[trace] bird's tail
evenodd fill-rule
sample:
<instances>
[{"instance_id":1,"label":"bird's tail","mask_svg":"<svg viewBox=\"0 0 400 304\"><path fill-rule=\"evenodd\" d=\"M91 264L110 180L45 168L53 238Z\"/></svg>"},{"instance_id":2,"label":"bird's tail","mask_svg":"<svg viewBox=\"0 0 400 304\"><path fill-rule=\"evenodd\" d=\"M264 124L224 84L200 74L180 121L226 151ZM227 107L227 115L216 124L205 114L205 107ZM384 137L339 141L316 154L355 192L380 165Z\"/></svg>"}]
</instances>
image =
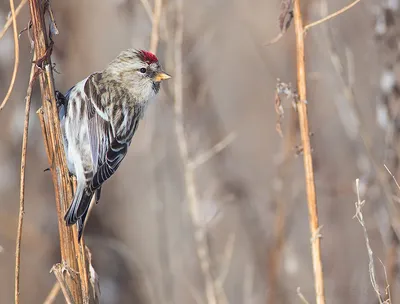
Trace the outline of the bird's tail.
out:
<instances>
[{"instance_id":1,"label":"bird's tail","mask_svg":"<svg viewBox=\"0 0 400 304\"><path fill-rule=\"evenodd\" d=\"M72 225L78 222L78 240L80 241L83 231L87 214L94 192L90 189L84 186L78 184L75 195L73 201L65 215L64 219L67 225Z\"/></svg>"}]
</instances>

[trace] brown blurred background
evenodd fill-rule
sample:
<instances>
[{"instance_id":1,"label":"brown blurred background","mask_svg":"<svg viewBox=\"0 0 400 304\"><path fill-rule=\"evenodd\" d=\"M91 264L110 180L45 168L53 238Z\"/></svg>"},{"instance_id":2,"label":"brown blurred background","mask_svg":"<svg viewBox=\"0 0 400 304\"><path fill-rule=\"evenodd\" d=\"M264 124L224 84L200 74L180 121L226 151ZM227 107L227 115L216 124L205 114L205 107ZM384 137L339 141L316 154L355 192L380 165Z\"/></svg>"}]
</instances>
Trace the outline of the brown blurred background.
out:
<instances>
[{"instance_id":1,"label":"brown blurred background","mask_svg":"<svg viewBox=\"0 0 400 304\"><path fill-rule=\"evenodd\" d=\"M302 156L296 153L299 137L291 145L286 159L284 141L275 130L274 92L277 80L294 84L296 72L293 26L279 42L269 47L264 45L278 33L279 1L243 0L198 1L185 0L183 12L183 93L184 123L191 159L200 155L228 136L232 141L220 152L194 171L198 197L197 215L210 255L211 275L218 292L219 303L301 303L296 291L298 287L310 303L314 303L313 273L310 252L310 237L303 171ZM322 240L322 249L327 303L378 303L369 279L367 250L361 226L354 217L355 179L360 178L360 192L366 203L363 212L375 257L378 284L386 286L379 258L385 264L392 289L393 303L400 303L397 277L398 243L390 224L391 216L381 184L386 183L394 196L398 193L382 164L386 165L400 179L399 162L399 66L400 17L398 0L365 0L341 16L309 31L306 37L308 99ZM199 263L191 213L184 182L184 167L178 149L174 118L174 79L163 85L161 92L142 121L124 164L104 188L101 201L93 210L85 234L86 242L93 254L94 266L100 277L101 303L208 303L205 293L205 279ZM63 92L90 73L101 69L122 50L128 48L148 48L152 24L139 0L52 0L52 6L60 33L55 39L56 87ZM40 105L40 89L36 86L34 91L28 150L26 203L21 266L21 303L42 303L56 280L49 271L60 259L56 213L50 174L42 171L48 166L36 112ZM12 303L14 292L14 261L18 206L19 173L24 104L31 59L28 36L21 35L21 61L16 85L8 105L0 114L0 303ZM164 1L158 55L167 71L174 76L174 34L176 22L175 1ZM0 42L0 97L4 97L10 81L14 59L12 32L11 28ZM302 1L306 20L313 21L348 4L347 0ZM282 127L286 137L290 124L291 103L284 100L285 116ZM0 2L0 26L5 23L9 10L8 0ZM18 17L19 31L27 25L29 18L27 5ZM283 223L284 229L277 232L277 223ZM64 303L60 293L56 303ZM377 168L384 174L378 179Z\"/></svg>"}]
</instances>

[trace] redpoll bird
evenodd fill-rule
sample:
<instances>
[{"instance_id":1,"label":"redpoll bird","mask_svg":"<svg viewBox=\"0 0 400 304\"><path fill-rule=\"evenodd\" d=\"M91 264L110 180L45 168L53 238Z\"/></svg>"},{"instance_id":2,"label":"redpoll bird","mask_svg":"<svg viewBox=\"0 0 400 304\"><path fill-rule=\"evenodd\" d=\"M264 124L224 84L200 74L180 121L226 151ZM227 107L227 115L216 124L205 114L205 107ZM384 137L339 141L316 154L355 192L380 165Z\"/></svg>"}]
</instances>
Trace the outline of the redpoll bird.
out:
<instances>
[{"instance_id":1,"label":"redpoll bird","mask_svg":"<svg viewBox=\"0 0 400 304\"><path fill-rule=\"evenodd\" d=\"M65 216L66 225L78 224L78 239L81 239L89 207L93 197L98 202L102 185L107 180L115 173L125 156L134 134L149 102L158 92L160 88L160 81L171 78L162 69L157 57L148 51L130 49L124 51L101 72L94 73L71 88L64 96L57 92L57 100L66 156L69 170L77 178L77 186L74 198Z\"/></svg>"}]
</instances>

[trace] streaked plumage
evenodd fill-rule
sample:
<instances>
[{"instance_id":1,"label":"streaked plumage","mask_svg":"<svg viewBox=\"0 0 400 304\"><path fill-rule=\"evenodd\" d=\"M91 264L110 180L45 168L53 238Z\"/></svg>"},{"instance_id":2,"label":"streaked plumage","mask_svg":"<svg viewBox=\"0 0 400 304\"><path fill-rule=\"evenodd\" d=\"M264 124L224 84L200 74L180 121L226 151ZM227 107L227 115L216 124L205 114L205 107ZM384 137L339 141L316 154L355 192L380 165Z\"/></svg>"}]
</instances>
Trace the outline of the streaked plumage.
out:
<instances>
[{"instance_id":1,"label":"streaked plumage","mask_svg":"<svg viewBox=\"0 0 400 304\"><path fill-rule=\"evenodd\" d=\"M126 50L110 63L106 69L101 72L95 73L78 83L67 92L64 97L58 92L58 97L60 121L64 138L64 145L69 171L77 177L77 187L75 195L70 207L65 216L66 225L78 224L79 239L81 238L92 197L96 194L96 203L99 199L102 184L114 174L123 160L148 103L158 92L160 87L160 81L171 77L163 72L156 56L146 51Z\"/></svg>"}]
</instances>

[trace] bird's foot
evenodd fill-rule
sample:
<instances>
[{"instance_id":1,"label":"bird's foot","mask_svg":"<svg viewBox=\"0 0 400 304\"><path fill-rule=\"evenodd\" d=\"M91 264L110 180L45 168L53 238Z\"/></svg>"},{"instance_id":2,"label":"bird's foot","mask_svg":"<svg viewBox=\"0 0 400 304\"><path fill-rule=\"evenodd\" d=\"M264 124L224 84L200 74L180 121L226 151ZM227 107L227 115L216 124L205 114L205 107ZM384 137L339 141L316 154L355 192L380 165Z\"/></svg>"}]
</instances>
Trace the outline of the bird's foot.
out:
<instances>
[{"instance_id":1,"label":"bird's foot","mask_svg":"<svg viewBox=\"0 0 400 304\"><path fill-rule=\"evenodd\" d=\"M57 90L55 90L55 95L57 108L61 108L59 107L64 106L66 105L66 99L64 95L60 92Z\"/></svg>"}]
</instances>

